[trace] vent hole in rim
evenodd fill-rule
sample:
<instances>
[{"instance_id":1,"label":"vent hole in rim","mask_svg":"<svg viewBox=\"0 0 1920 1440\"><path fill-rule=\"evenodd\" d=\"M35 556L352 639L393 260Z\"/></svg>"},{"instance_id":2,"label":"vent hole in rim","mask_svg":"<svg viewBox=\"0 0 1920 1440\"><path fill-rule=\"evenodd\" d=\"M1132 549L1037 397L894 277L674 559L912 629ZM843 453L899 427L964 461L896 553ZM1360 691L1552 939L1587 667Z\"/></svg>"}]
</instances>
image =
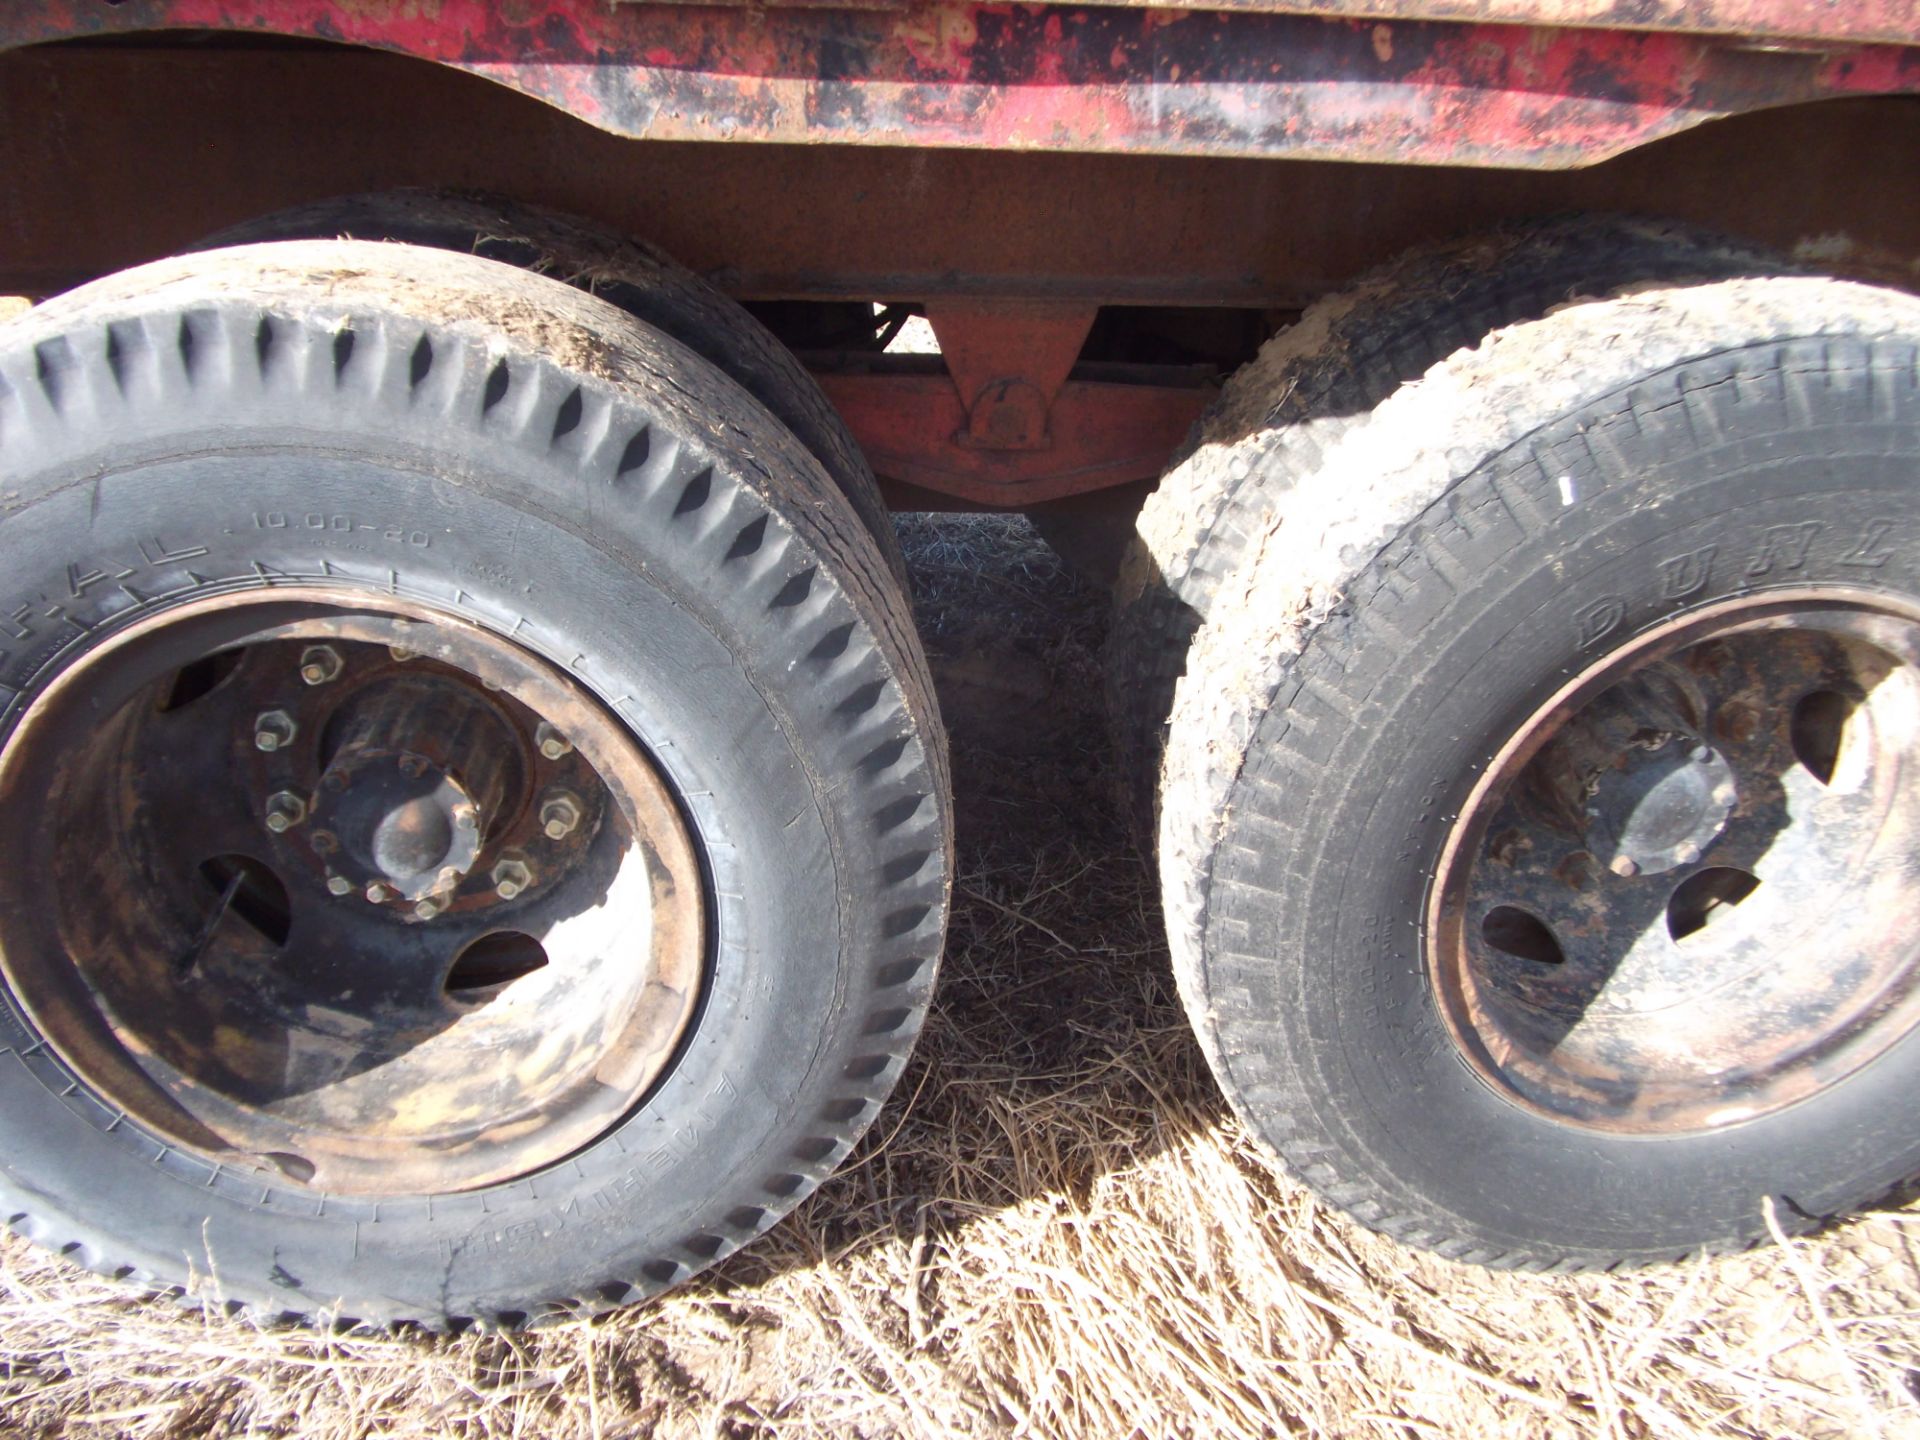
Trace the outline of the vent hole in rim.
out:
<instances>
[{"instance_id":1,"label":"vent hole in rim","mask_svg":"<svg viewBox=\"0 0 1920 1440\"><path fill-rule=\"evenodd\" d=\"M1832 783L1845 737L1847 725L1856 707L1855 700L1835 690L1819 690L1806 695L1795 705L1790 724L1789 738L1795 756L1806 770L1825 786Z\"/></svg>"},{"instance_id":2,"label":"vent hole in rim","mask_svg":"<svg viewBox=\"0 0 1920 1440\"><path fill-rule=\"evenodd\" d=\"M468 996L502 987L548 965L548 957L541 943L526 933L507 931L486 935L467 946L456 959L447 976L444 989L453 996Z\"/></svg>"},{"instance_id":3,"label":"vent hole in rim","mask_svg":"<svg viewBox=\"0 0 1920 1440\"><path fill-rule=\"evenodd\" d=\"M224 913L214 920L215 927L228 915L235 916L276 947L283 947L288 939L291 927L291 908L287 887L266 864L250 856L233 854L212 857L199 866L202 879L218 896L227 897Z\"/></svg>"},{"instance_id":4,"label":"vent hole in rim","mask_svg":"<svg viewBox=\"0 0 1920 1440\"><path fill-rule=\"evenodd\" d=\"M1759 888L1760 880L1748 872L1728 867L1713 867L1692 875L1677 887L1667 905L1667 926L1672 939L1680 941L1706 928L1718 910L1739 905Z\"/></svg>"},{"instance_id":5,"label":"vent hole in rim","mask_svg":"<svg viewBox=\"0 0 1920 1440\"><path fill-rule=\"evenodd\" d=\"M221 686L239 667L244 650L239 648L214 653L193 661L177 671L160 698L158 706L160 713L170 713L181 709L205 697Z\"/></svg>"},{"instance_id":6,"label":"vent hole in rim","mask_svg":"<svg viewBox=\"0 0 1920 1440\"><path fill-rule=\"evenodd\" d=\"M1502 905L1489 911L1482 923L1482 937L1491 948L1504 954L1535 963L1555 965L1564 963L1565 955L1559 943L1548 926L1533 914L1514 906Z\"/></svg>"}]
</instances>

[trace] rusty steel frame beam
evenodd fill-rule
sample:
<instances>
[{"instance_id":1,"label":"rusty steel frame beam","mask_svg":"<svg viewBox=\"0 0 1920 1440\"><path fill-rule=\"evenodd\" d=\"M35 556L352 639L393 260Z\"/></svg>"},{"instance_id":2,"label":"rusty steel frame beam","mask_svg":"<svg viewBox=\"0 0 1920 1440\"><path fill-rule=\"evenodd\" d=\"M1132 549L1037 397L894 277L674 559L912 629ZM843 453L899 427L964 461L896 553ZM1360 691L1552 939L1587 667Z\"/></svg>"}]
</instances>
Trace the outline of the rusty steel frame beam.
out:
<instances>
[{"instance_id":1,"label":"rusty steel frame beam","mask_svg":"<svg viewBox=\"0 0 1920 1440\"><path fill-rule=\"evenodd\" d=\"M1293 14L1363 21L1448 21L1464 23L1662 31L1832 43L1914 43L1920 32L1913 0L1852 0L1842 5L1829 0L1625 0L1207 0L1198 6L1190 0L1083 0L1089 5L1166 10L1198 9ZM890 10L907 9L908 0L611 0L616 4L643 3L761 4Z\"/></svg>"},{"instance_id":2,"label":"rusty steel frame beam","mask_svg":"<svg viewBox=\"0 0 1920 1440\"><path fill-rule=\"evenodd\" d=\"M1662 31L1840 42L1914 43L1920 36L1920 19L1911 0L1655 0L1434 0L1207 0L1205 8L1305 14L1357 20L1437 20L1470 23ZM1091 3L1160 8L1184 8L1177 0L1087 0ZM863 4L885 5L891 0L862 0Z\"/></svg>"},{"instance_id":3,"label":"rusty steel frame beam","mask_svg":"<svg viewBox=\"0 0 1920 1440\"><path fill-rule=\"evenodd\" d=\"M1001 447L972 442L972 414L951 376L931 373L850 373L827 371L816 375L831 402L842 415L884 486L902 486L969 507L1012 508L1158 478L1216 391L1208 386L1068 380L1058 388L1047 407L1045 431L1022 444Z\"/></svg>"},{"instance_id":4,"label":"rusty steel frame beam","mask_svg":"<svg viewBox=\"0 0 1920 1440\"><path fill-rule=\"evenodd\" d=\"M1719 116L1834 96L1920 92L1920 47L1819 40L1785 47L1680 32L1398 20L1348 21L1279 13L921 2L897 10L608 4L603 0L366 0L350 6L307 0L19 0L0 9L0 49L53 40L184 30L304 37L389 49L465 70L543 100L613 134L644 138L1297 158L1558 169L1586 165ZM1525 13L1553 17L1569 7L1542 2Z\"/></svg>"},{"instance_id":5,"label":"rusty steel frame beam","mask_svg":"<svg viewBox=\"0 0 1920 1440\"><path fill-rule=\"evenodd\" d=\"M1106 305L1215 306L1291 310L1405 249L1519 219L1587 209L1673 215L1786 250L1814 243L1821 262L1910 286L1920 282L1920 100L1864 99L1762 113L1699 128L1593 168L1556 172L820 146L723 146L623 140L459 71L368 50L153 46L53 46L0 56L0 292L45 295L192 244L208 234L278 209L359 191L417 187L491 190L586 217L657 244L743 299L931 301L941 296L1032 297Z\"/></svg>"},{"instance_id":6,"label":"rusty steel frame beam","mask_svg":"<svg viewBox=\"0 0 1920 1440\"><path fill-rule=\"evenodd\" d=\"M1071 378L1099 309L1085 302L944 297L928 302L927 317L940 346L941 374L914 373L884 359L864 373L820 373L820 382L883 480L986 506L1029 504L1155 478L1212 396L1210 384L1167 385L1165 373L1131 374L1123 381Z\"/></svg>"}]
</instances>

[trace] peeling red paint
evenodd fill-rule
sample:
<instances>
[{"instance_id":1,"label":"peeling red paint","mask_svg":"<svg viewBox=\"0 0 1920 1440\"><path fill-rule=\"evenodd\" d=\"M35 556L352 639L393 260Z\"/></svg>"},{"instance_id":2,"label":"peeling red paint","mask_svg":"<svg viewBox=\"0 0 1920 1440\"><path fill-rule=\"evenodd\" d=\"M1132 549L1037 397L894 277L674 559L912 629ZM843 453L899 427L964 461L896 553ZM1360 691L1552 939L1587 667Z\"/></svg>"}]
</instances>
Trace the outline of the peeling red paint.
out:
<instances>
[{"instance_id":1,"label":"peeling red paint","mask_svg":"<svg viewBox=\"0 0 1920 1440\"><path fill-rule=\"evenodd\" d=\"M1434 20L1467 23L1655 31L1814 40L1843 43L1913 43L1919 38L1914 0L1209 0L1209 8L1311 14L1361 19ZM1119 4L1159 4L1162 0L1110 0Z\"/></svg>"},{"instance_id":2,"label":"peeling red paint","mask_svg":"<svg viewBox=\"0 0 1920 1440\"><path fill-rule=\"evenodd\" d=\"M1014 507L1156 478L1211 397L1207 389L1070 381L1060 387L1049 408L1047 443L1041 449L972 447L955 440L967 430L969 415L952 382L945 376L834 374L818 375L822 388L848 424L880 479L988 507Z\"/></svg>"},{"instance_id":3,"label":"peeling red paint","mask_svg":"<svg viewBox=\"0 0 1920 1440\"><path fill-rule=\"evenodd\" d=\"M383 48L458 67L537 97L614 133L638 137L1228 155L1558 168L1586 164L1717 116L1842 94L1920 92L1920 48L1830 43L1810 52L1656 29L1541 29L1523 25L1323 19L1226 7L1211 11L1091 6L917 4L898 10L608 4L601 0L358 0L346 5L304 0L21 0L0 10L0 48L70 37L181 28L304 36ZM1701 13L1802 15L1798 0L1709 0ZM1526 13L1542 17L1600 14L1611 0L1539 0ZM1374 16L1421 8L1355 0L1321 7ZM1519 0L1472 0L1478 14L1519 15ZM1873 0L1876 24L1897 20L1895 0ZM1907 0L1904 40L1920 40Z\"/></svg>"}]
</instances>

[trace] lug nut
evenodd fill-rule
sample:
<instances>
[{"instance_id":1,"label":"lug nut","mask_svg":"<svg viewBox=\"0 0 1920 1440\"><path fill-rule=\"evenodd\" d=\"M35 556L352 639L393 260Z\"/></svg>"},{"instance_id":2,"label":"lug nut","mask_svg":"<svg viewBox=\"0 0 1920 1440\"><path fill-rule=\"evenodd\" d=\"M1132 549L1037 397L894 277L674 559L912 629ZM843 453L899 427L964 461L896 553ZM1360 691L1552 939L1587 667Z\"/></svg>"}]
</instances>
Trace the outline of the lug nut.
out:
<instances>
[{"instance_id":1,"label":"lug nut","mask_svg":"<svg viewBox=\"0 0 1920 1440\"><path fill-rule=\"evenodd\" d=\"M493 881L496 895L501 899L512 900L533 884L533 872L524 859L515 852L509 852L498 860L492 868L490 877Z\"/></svg>"},{"instance_id":2,"label":"lug nut","mask_svg":"<svg viewBox=\"0 0 1920 1440\"><path fill-rule=\"evenodd\" d=\"M565 735L550 724L542 721L537 728L535 738L537 747L543 757L551 761L556 761L571 753L574 747Z\"/></svg>"},{"instance_id":3,"label":"lug nut","mask_svg":"<svg viewBox=\"0 0 1920 1440\"><path fill-rule=\"evenodd\" d=\"M297 724L287 712L277 709L261 713L255 718L254 741L256 748L264 752L272 752L285 748L292 743L298 729Z\"/></svg>"},{"instance_id":4,"label":"lug nut","mask_svg":"<svg viewBox=\"0 0 1920 1440\"><path fill-rule=\"evenodd\" d=\"M268 829L277 834L283 833L300 824L306 818L307 808L303 798L292 791L280 791L271 796L267 803L265 822Z\"/></svg>"},{"instance_id":5,"label":"lug nut","mask_svg":"<svg viewBox=\"0 0 1920 1440\"><path fill-rule=\"evenodd\" d=\"M419 900L412 909L415 917L421 920L429 920L440 914L443 907L438 901L430 898Z\"/></svg>"},{"instance_id":6,"label":"lug nut","mask_svg":"<svg viewBox=\"0 0 1920 1440\"><path fill-rule=\"evenodd\" d=\"M1691 864L1698 861L1701 857L1702 853L1699 847L1689 842L1683 842L1676 847L1674 852L1676 859L1683 864Z\"/></svg>"},{"instance_id":7,"label":"lug nut","mask_svg":"<svg viewBox=\"0 0 1920 1440\"><path fill-rule=\"evenodd\" d=\"M1630 878L1638 873L1639 867L1633 859L1625 855L1618 855L1609 863L1609 868L1612 873L1622 878Z\"/></svg>"},{"instance_id":8,"label":"lug nut","mask_svg":"<svg viewBox=\"0 0 1920 1440\"><path fill-rule=\"evenodd\" d=\"M316 829L309 837L309 845L318 854L332 854L338 847L338 839L331 831L324 829Z\"/></svg>"},{"instance_id":9,"label":"lug nut","mask_svg":"<svg viewBox=\"0 0 1920 1440\"><path fill-rule=\"evenodd\" d=\"M580 805L574 796L566 792L554 792L543 803L539 816L545 835L552 840L562 840L578 826L582 818Z\"/></svg>"},{"instance_id":10,"label":"lug nut","mask_svg":"<svg viewBox=\"0 0 1920 1440\"><path fill-rule=\"evenodd\" d=\"M391 658L396 662L405 663L418 657L418 652L408 647L396 644L388 647Z\"/></svg>"},{"instance_id":11,"label":"lug nut","mask_svg":"<svg viewBox=\"0 0 1920 1440\"><path fill-rule=\"evenodd\" d=\"M379 882L374 882L367 885L364 894L368 902L377 904L384 902L392 898L394 892L384 884Z\"/></svg>"},{"instance_id":12,"label":"lug nut","mask_svg":"<svg viewBox=\"0 0 1920 1440\"><path fill-rule=\"evenodd\" d=\"M328 892L337 897L343 897L351 893L354 887L351 881L344 876L335 875L328 878L327 885Z\"/></svg>"},{"instance_id":13,"label":"lug nut","mask_svg":"<svg viewBox=\"0 0 1920 1440\"><path fill-rule=\"evenodd\" d=\"M306 685L313 686L325 684L337 679L344 670L344 662L338 651L328 645L314 645L306 648L300 657L300 676Z\"/></svg>"}]
</instances>

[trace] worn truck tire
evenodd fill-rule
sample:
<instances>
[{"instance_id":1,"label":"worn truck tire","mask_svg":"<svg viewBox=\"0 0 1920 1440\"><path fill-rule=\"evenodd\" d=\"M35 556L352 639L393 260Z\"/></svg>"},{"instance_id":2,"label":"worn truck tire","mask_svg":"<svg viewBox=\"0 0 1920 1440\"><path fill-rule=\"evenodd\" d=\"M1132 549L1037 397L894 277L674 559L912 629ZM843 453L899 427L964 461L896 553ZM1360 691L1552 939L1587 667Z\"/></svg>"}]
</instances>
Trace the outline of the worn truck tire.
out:
<instances>
[{"instance_id":1,"label":"worn truck tire","mask_svg":"<svg viewBox=\"0 0 1920 1440\"><path fill-rule=\"evenodd\" d=\"M820 387L787 347L732 298L652 246L586 219L494 196L427 190L396 190L333 198L281 210L217 233L195 248L209 249L280 240L339 238L394 242L474 254L562 280L619 307L686 346L731 376L802 441L826 469L877 543L896 579L906 582L905 562L888 511L865 455Z\"/></svg>"},{"instance_id":2,"label":"worn truck tire","mask_svg":"<svg viewBox=\"0 0 1920 1440\"><path fill-rule=\"evenodd\" d=\"M1920 1174L1920 1128L1906 1099L1919 1082L1916 757L1920 659L1920 299L1842 282L1787 278L1650 290L1506 328L1400 391L1302 476L1200 633L1174 708L1160 834L1163 883L1178 984L1213 1070L1240 1115L1297 1176L1368 1225L1443 1254L1498 1265L1567 1269L1637 1264L1763 1241L1768 1207L1790 1232L1877 1201Z\"/></svg>"},{"instance_id":3,"label":"worn truck tire","mask_svg":"<svg viewBox=\"0 0 1920 1440\"><path fill-rule=\"evenodd\" d=\"M13 1228L101 1271L272 1315L364 1325L506 1325L605 1308L675 1284L763 1232L843 1160L898 1077L926 1010L942 942L951 846L944 740L906 600L868 532L813 456L725 373L606 302L494 261L391 244L301 241L184 256L99 281L0 327L0 450L8 637L0 664L0 971L0 1201Z\"/></svg>"},{"instance_id":4,"label":"worn truck tire","mask_svg":"<svg viewBox=\"0 0 1920 1440\"><path fill-rule=\"evenodd\" d=\"M1232 377L1179 458L1147 499L1120 565L1107 657L1108 708L1125 802L1140 835L1151 836L1168 717L1191 640L1284 493L1397 388L1503 326L1538 317L1578 296L1599 296L1633 285L1677 279L1786 273L1786 260L1679 224L1612 216L1584 216L1508 229L1408 254L1314 305Z\"/></svg>"}]
</instances>

